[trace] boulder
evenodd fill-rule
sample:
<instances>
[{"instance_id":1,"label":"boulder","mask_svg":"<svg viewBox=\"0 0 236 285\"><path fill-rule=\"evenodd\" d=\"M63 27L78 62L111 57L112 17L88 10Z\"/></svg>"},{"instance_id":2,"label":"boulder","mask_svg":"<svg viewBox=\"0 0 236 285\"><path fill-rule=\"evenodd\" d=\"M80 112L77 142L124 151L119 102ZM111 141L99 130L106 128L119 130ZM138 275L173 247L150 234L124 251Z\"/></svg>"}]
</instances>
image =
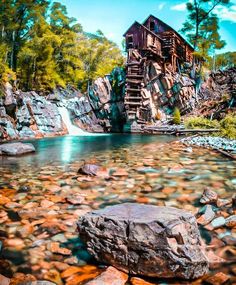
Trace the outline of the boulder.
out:
<instances>
[{"instance_id":1,"label":"boulder","mask_svg":"<svg viewBox=\"0 0 236 285\"><path fill-rule=\"evenodd\" d=\"M194 279L204 275L208 270L208 261L201 249L201 240L195 217L190 213L176 208L168 207L160 207L156 206L132 203L124 203L88 213L79 219L78 226L81 239L86 243L88 251L99 261L105 263L110 264L123 271L130 274L156 277Z\"/></svg>"},{"instance_id":2,"label":"boulder","mask_svg":"<svg viewBox=\"0 0 236 285\"><path fill-rule=\"evenodd\" d=\"M24 143L18 142L16 143L8 143L0 145L0 155L7 155L12 156L25 154L33 152L35 152L35 149L33 145L29 143Z\"/></svg>"},{"instance_id":3,"label":"boulder","mask_svg":"<svg viewBox=\"0 0 236 285\"><path fill-rule=\"evenodd\" d=\"M6 110L6 112L10 117L15 118L15 114L16 108L17 103L14 95L13 88L10 83L6 83L4 87L5 95L4 105Z\"/></svg>"},{"instance_id":4,"label":"boulder","mask_svg":"<svg viewBox=\"0 0 236 285\"><path fill-rule=\"evenodd\" d=\"M94 164L83 163L85 164L80 168L79 167L78 173L81 174L93 176L96 176L99 169L99 166Z\"/></svg>"}]
</instances>

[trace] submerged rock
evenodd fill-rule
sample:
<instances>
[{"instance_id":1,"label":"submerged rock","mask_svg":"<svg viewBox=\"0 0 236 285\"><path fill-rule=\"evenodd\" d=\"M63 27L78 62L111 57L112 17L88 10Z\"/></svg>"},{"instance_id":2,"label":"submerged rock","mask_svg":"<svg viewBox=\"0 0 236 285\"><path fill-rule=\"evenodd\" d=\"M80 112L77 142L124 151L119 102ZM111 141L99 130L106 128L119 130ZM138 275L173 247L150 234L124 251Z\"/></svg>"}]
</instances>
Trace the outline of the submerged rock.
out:
<instances>
[{"instance_id":1,"label":"submerged rock","mask_svg":"<svg viewBox=\"0 0 236 285\"><path fill-rule=\"evenodd\" d=\"M213 228L218 228L224 226L226 221L224 217L221 216L217 218L212 221L211 224Z\"/></svg>"},{"instance_id":2,"label":"submerged rock","mask_svg":"<svg viewBox=\"0 0 236 285\"><path fill-rule=\"evenodd\" d=\"M46 280L41 280L43 281L29 281L24 283L18 284L21 285L56 285L56 284Z\"/></svg>"},{"instance_id":3,"label":"submerged rock","mask_svg":"<svg viewBox=\"0 0 236 285\"><path fill-rule=\"evenodd\" d=\"M131 203L124 203L124 204L112 206L107 208L89 213L82 217L78 224L81 239L86 242L88 250L98 261L108 263L122 270L131 274L136 274L153 277L162 277L171 278L178 277L186 279L191 279L199 277L205 274L208 270L208 262L205 256L201 250L201 245L200 236L195 217L190 213L176 208L147 205Z\"/></svg>"},{"instance_id":4,"label":"submerged rock","mask_svg":"<svg viewBox=\"0 0 236 285\"><path fill-rule=\"evenodd\" d=\"M200 203L204 204L215 203L217 201L218 197L217 193L215 192L211 189L207 187L208 188L205 188L202 196L200 200Z\"/></svg>"},{"instance_id":5,"label":"submerged rock","mask_svg":"<svg viewBox=\"0 0 236 285\"><path fill-rule=\"evenodd\" d=\"M99 169L99 166L98 166L94 164L87 164L85 163L80 169L79 167L78 173L81 174L93 176L96 176Z\"/></svg>"},{"instance_id":6,"label":"submerged rock","mask_svg":"<svg viewBox=\"0 0 236 285\"><path fill-rule=\"evenodd\" d=\"M227 219L226 217L226 226L232 228L236 227L236 215L231 215L233 216L229 216Z\"/></svg>"},{"instance_id":7,"label":"submerged rock","mask_svg":"<svg viewBox=\"0 0 236 285\"><path fill-rule=\"evenodd\" d=\"M0 284L3 285L9 285L10 283L10 279L0 274Z\"/></svg>"},{"instance_id":8,"label":"submerged rock","mask_svg":"<svg viewBox=\"0 0 236 285\"><path fill-rule=\"evenodd\" d=\"M156 285L153 283L147 282L144 280L140 278L134 277L132 277L130 281L131 283L131 285Z\"/></svg>"},{"instance_id":9,"label":"submerged rock","mask_svg":"<svg viewBox=\"0 0 236 285\"><path fill-rule=\"evenodd\" d=\"M198 224L205 225L206 225L211 222L214 218L215 217L215 213L212 206L210 205L206 205L204 209L203 208L204 214L200 216L197 220Z\"/></svg>"},{"instance_id":10,"label":"submerged rock","mask_svg":"<svg viewBox=\"0 0 236 285\"><path fill-rule=\"evenodd\" d=\"M223 284L227 281L229 280L229 276L223 273L223 272L219 272L215 274L216 275L211 276L208 278L206 280L207 283L213 285L219 285Z\"/></svg>"},{"instance_id":11,"label":"submerged rock","mask_svg":"<svg viewBox=\"0 0 236 285\"><path fill-rule=\"evenodd\" d=\"M20 155L28 153L35 152L35 148L32 144L28 143L24 143L18 142L16 143L8 143L0 145L0 155L7 155L11 156Z\"/></svg>"},{"instance_id":12,"label":"submerged rock","mask_svg":"<svg viewBox=\"0 0 236 285\"><path fill-rule=\"evenodd\" d=\"M128 275L122 272L121 272L113 267L110 266L100 275L93 280L86 283L85 285L125 285L128 279Z\"/></svg>"}]
</instances>

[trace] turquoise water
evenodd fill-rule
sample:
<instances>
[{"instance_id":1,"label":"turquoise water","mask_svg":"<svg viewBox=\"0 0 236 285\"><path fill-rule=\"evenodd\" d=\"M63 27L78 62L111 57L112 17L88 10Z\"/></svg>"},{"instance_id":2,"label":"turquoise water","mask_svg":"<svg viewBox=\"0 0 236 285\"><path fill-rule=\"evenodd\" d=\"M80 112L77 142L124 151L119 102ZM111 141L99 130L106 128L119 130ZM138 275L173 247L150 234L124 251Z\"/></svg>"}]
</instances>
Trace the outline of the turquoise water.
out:
<instances>
[{"instance_id":1,"label":"turquoise water","mask_svg":"<svg viewBox=\"0 0 236 285\"><path fill-rule=\"evenodd\" d=\"M18 157L0 157L0 166L5 166L19 168L27 165L31 165L34 167L56 163L59 164L64 164L83 159L91 155L97 155L95 154L107 150L118 149L121 147L127 147L136 144L143 144L154 142L167 142L175 140L175 137L167 136L130 135L119 134L110 134L112 135L96 136L67 136L50 138L46 138L35 140L26 141L33 144L36 149L36 153Z\"/></svg>"}]
</instances>

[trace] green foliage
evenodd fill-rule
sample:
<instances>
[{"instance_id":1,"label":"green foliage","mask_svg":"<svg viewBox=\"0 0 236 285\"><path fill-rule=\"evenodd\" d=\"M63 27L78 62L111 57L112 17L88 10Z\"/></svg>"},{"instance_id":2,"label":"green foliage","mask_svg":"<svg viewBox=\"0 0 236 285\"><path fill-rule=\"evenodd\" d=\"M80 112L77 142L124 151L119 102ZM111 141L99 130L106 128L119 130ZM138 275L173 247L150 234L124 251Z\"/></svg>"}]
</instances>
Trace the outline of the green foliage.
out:
<instances>
[{"instance_id":1,"label":"green foliage","mask_svg":"<svg viewBox=\"0 0 236 285\"><path fill-rule=\"evenodd\" d=\"M219 129L219 132L216 132L214 135L220 136L232 139L236 139L236 114L234 113L229 115L228 115L223 119L220 121L214 120L210 120L206 118L200 117L191 117L186 119L184 123L186 128L193 129L210 129L212 128Z\"/></svg>"},{"instance_id":2,"label":"green foliage","mask_svg":"<svg viewBox=\"0 0 236 285\"><path fill-rule=\"evenodd\" d=\"M222 136L225 137L232 139L236 139L236 113L235 113L231 115L227 115L225 118L220 121L221 133Z\"/></svg>"},{"instance_id":3,"label":"green foliage","mask_svg":"<svg viewBox=\"0 0 236 285\"><path fill-rule=\"evenodd\" d=\"M180 111L176 106L173 113L173 122L174 124L178 124L178 126L181 122L181 116Z\"/></svg>"},{"instance_id":4,"label":"green foliage","mask_svg":"<svg viewBox=\"0 0 236 285\"><path fill-rule=\"evenodd\" d=\"M236 66L236 52L227 52L225 53L219 54L215 56L215 59L212 56L209 60L209 64L211 69L215 68L215 70L219 69L223 69L232 67ZM215 62L213 61L215 60Z\"/></svg>"},{"instance_id":5,"label":"green foliage","mask_svg":"<svg viewBox=\"0 0 236 285\"><path fill-rule=\"evenodd\" d=\"M86 90L88 85L96 78L111 72L113 68L124 64L124 59L119 48L105 37L100 30L95 34L85 34L80 24L76 23L75 19L68 16L65 6L57 2L50 4L50 1L42 0L8 0L0 3L0 43L0 72L2 80L6 80L15 74L12 70L16 72L20 83L20 87L26 90L32 90L43 91L50 90L58 86L64 87L68 85L76 87L82 87L82 92Z\"/></svg>"},{"instance_id":6,"label":"green foliage","mask_svg":"<svg viewBox=\"0 0 236 285\"><path fill-rule=\"evenodd\" d=\"M210 120L206 118L202 117L189 117L191 118L187 118L184 123L186 128L193 129L208 129L219 128L219 122L216 120Z\"/></svg>"},{"instance_id":7,"label":"green foliage","mask_svg":"<svg viewBox=\"0 0 236 285\"><path fill-rule=\"evenodd\" d=\"M7 60L7 56L8 50L6 45L0 43L0 83L4 83L10 80L15 80L15 73L8 67Z\"/></svg>"},{"instance_id":8,"label":"green foliage","mask_svg":"<svg viewBox=\"0 0 236 285\"><path fill-rule=\"evenodd\" d=\"M98 77L103 76L110 73L116 66L122 66L124 63L124 59L118 47L113 43L103 36L100 31L97 35L89 34L89 38L84 37L81 41L80 51L79 51L83 66L83 69L85 72L84 84L89 84Z\"/></svg>"},{"instance_id":9,"label":"green foliage","mask_svg":"<svg viewBox=\"0 0 236 285\"><path fill-rule=\"evenodd\" d=\"M38 17L39 15L46 16L46 10L49 4L47 0L17 0L19 1L12 0L0 1L0 32L1 30L0 39L0 43L6 44L8 48L8 66L15 72L17 67L18 54L21 49L30 36L31 30L35 23L37 23Z\"/></svg>"},{"instance_id":10,"label":"green foliage","mask_svg":"<svg viewBox=\"0 0 236 285\"><path fill-rule=\"evenodd\" d=\"M215 8L220 5L228 5L231 0L194 0L186 3L188 13L188 17L181 30L182 33L185 34L190 42L194 47L196 54L208 59L211 54L214 54L216 49L221 49L226 45L225 41L221 39L219 32L219 20L217 15L213 13Z\"/></svg>"}]
</instances>

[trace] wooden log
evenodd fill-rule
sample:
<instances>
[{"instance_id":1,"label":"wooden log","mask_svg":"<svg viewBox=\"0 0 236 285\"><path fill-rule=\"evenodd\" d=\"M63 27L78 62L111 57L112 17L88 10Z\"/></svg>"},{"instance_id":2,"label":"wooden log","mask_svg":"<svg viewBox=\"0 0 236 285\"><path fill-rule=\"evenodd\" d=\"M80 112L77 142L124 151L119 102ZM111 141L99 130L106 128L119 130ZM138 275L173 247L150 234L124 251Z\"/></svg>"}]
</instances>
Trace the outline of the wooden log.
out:
<instances>
[{"instance_id":1,"label":"wooden log","mask_svg":"<svg viewBox=\"0 0 236 285\"><path fill-rule=\"evenodd\" d=\"M176 132L183 133L206 133L217 132L220 130L218 129L182 129L184 130L179 130Z\"/></svg>"},{"instance_id":2,"label":"wooden log","mask_svg":"<svg viewBox=\"0 0 236 285\"><path fill-rule=\"evenodd\" d=\"M229 158L233 160L236 160L236 156L234 156L231 154L227 152L217 148L213 148L214 150Z\"/></svg>"}]
</instances>

